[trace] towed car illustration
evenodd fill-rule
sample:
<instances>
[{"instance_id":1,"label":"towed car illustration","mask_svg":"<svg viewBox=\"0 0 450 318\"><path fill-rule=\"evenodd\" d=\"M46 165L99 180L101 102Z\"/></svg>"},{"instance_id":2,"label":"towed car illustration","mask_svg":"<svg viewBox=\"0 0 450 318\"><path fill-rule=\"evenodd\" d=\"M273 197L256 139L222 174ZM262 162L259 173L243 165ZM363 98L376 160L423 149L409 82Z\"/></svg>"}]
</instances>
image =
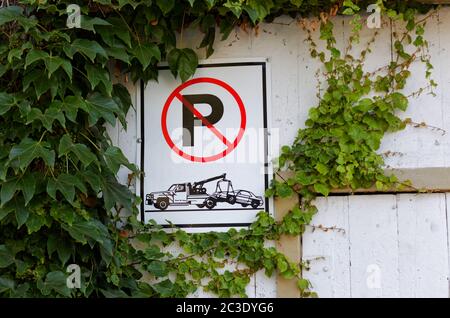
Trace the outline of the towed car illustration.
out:
<instances>
[{"instance_id":1,"label":"towed car illustration","mask_svg":"<svg viewBox=\"0 0 450 318\"><path fill-rule=\"evenodd\" d=\"M242 207L246 207L250 205L251 207L255 209L263 205L264 202L262 197L261 196L257 196L251 192L246 190L237 190L235 196L236 200L236 204L237 203L241 204Z\"/></svg>"},{"instance_id":2,"label":"towed car illustration","mask_svg":"<svg viewBox=\"0 0 450 318\"><path fill-rule=\"evenodd\" d=\"M237 190L231 194L227 191L218 191L212 194L211 197L214 200L218 202L226 202L232 205L236 204L240 204L243 208L250 206L255 209L262 206L264 202L262 196L257 196L251 192L246 190Z\"/></svg>"}]
</instances>

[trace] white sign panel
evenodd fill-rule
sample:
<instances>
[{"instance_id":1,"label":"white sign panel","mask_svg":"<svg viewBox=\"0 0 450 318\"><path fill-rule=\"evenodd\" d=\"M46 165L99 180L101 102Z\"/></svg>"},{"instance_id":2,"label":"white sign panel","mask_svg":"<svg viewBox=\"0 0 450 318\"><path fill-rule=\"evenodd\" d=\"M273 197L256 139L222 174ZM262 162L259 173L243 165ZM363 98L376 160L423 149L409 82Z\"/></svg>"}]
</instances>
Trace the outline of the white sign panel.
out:
<instances>
[{"instance_id":1,"label":"white sign panel","mask_svg":"<svg viewBox=\"0 0 450 318\"><path fill-rule=\"evenodd\" d=\"M167 225L173 224L184 228L217 228L241 227L250 225L260 211L271 211L271 202L264 197L264 193L270 182L271 171L270 167L267 123L268 119L267 73L268 68L266 61L253 61L226 63L212 62L201 64L194 77L185 83L175 80L168 67L160 67L159 83L151 82L143 89L140 113L142 146L140 150L141 168L145 175L141 180L139 193L143 199L141 210L143 221L155 220L158 224Z\"/></svg>"}]
</instances>

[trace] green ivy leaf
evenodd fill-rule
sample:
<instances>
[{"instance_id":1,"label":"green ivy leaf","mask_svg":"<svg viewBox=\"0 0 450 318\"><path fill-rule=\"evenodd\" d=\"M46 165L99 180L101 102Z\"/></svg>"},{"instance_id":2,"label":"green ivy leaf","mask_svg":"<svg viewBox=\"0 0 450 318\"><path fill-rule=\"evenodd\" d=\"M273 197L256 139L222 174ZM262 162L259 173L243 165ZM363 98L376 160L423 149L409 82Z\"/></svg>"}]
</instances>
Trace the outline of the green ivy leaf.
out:
<instances>
[{"instance_id":1,"label":"green ivy leaf","mask_svg":"<svg viewBox=\"0 0 450 318\"><path fill-rule=\"evenodd\" d=\"M66 134L61 138L58 150L59 158L70 153L72 153L82 162L85 167L87 167L93 162L98 162L96 155L94 155L86 145L82 144L77 144L73 143L71 138L69 134Z\"/></svg>"},{"instance_id":2,"label":"green ivy leaf","mask_svg":"<svg viewBox=\"0 0 450 318\"><path fill-rule=\"evenodd\" d=\"M14 59L21 59L24 51L28 49L31 49L32 47L31 43L27 42L24 44L19 48L15 48L10 50L7 57L7 60L9 64L12 64Z\"/></svg>"},{"instance_id":3,"label":"green ivy leaf","mask_svg":"<svg viewBox=\"0 0 450 318\"><path fill-rule=\"evenodd\" d=\"M383 183L380 181L376 181L376 189L379 191L383 191L384 187L385 188Z\"/></svg>"},{"instance_id":4,"label":"green ivy leaf","mask_svg":"<svg viewBox=\"0 0 450 318\"><path fill-rule=\"evenodd\" d=\"M156 260L162 258L165 254L161 252L161 248L156 245L150 245L145 251L145 255L146 259L152 260ZM141 236L137 238L139 239L143 242L145 242L141 234ZM148 242L146 242L146 243L150 243Z\"/></svg>"},{"instance_id":5,"label":"green ivy leaf","mask_svg":"<svg viewBox=\"0 0 450 318\"><path fill-rule=\"evenodd\" d=\"M45 281L38 281L37 287L39 288L43 295L49 296L53 291L63 296L68 297L71 295L71 290L67 286L67 278L66 274L60 271L49 272L46 276Z\"/></svg>"},{"instance_id":6,"label":"green ivy leaf","mask_svg":"<svg viewBox=\"0 0 450 318\"><path fill-rule=\"evenodd\" d=\"M118 0L119 4L119 8L121 8L128 4L129 5L135 9L137 9L135 8L143 2L141 1L137 2L133 0Z\"/></svg>"},{"instance_id":7,"label":"green ivy leaf","mask_svg":"<svg viewBox=\"0 0 450 318\"><path fill-rule=\"evenodd\" d=\"M113 289L108 290L100 289L100 290L104 297L109 298L127 298L129 297L125 292L121 290Z\"/></svg>"},{"instance_id":8,"label":"green ivy leaf","mask_svg":"<svg viewBox=\"0 0 450 318\"><path fill-rule=\"evenodd\" d=\"M127 64L131 64L130 56L129 55L124 47L116 46L115 47L107 48L106 47L106 52L108 56L113 58L124 62Z\"/></svg>"},{"instance_id":9,"label":"green ivy leaf","mask_svg":"<svg viewBox=\"0 0 450 318\"><path fill-rule=\"evenodd\" d=\"M10 110L13 106L17 105L16 101L13 95L4 92L0 92L0 116L3 115Z\"/></svg>"},{"instance_id":10,"label":"green ivy leaf","mask_svg":"<svg viewBox=\"0 0 450 318\"><path fill-rule=\"evenodd\" d=\"M49 256L51 257L55 251L56 251L61 262L64 266L66 264L72 254L72 244L70 243L66 240L56 235L51 234L48 238L47 243L47 251Z\"/></svg>"},{"instance_id":11,"label":"green ivy leaf","mask_svg":"<svg viewBox=\"0 0 450 318\"><path fill-rule=\"evenodd\" d=\"M40 60L45 61L48 57L49 59L49 55L47 52L32 48L28 53L26 57L25 64L24 68L26 69L27 67L31 65L35 62Z\"/></svg>"},{"instance_id":12,"label":"green ivy leaf","mask_svg":"<svg viewBox=\"0 0 450 318\"><path fill-rule=\"evenodd\" d=\"M46 67L48 74L48 78L50 78L53 73L61 67L66 73L70 80L71 82L72 78L72 67L71 63L67 60L57 56L49 56L44 60L45 62Z\"/></svg>"},{"instance_id":13,"label":"green ivy leaf","mask_svg":"<svg viewBox=\"0 0 450 318\"><path fill-rule=\"evenodd\" d=\"M134 165L130 164L128 160L124 155L121 150L121 149L113 146L109 146L111 147L108 147L104 154L105 161L109 169L116 175L122 165L123 165L127 167L132 171L136 171L136 169Z\"/></svg>"},{"instance_id":14,"label":"green ivy leaf","mask_svg":"<svg viewBox=\"0 0 450 318\"><path fill-rule=\"evenodd\" d=\"M310 286L310 282L308 280L304 279L299 279L297 282L297 287L301 290L307 290Z\"/></svg>"},{"instance_id":15,"label":"green ivy leaf","mask_svg":"<svg viewBox=\"0 0 450 318\"><path fill-rule=\"evenodd\" d=\"M294 191L293 190L288 184L284 183L279 183L281 184L277 184L277 186L276 191L277 189L277 194L282 198L287 198L293 195Z\"/></svg>"},{"instance_id":16,"label":"green ivy leaf","mask_svg":"<svg viewBox=\"0 0 450 318\"><path fill-rule=\"evenodd\" d=\"M108 248L111 255L112 251L112 246L108 230L105 225L98 220L92 219L88 221L81 219L75 221L72 225L65 224L61 224L62 228L65 230L77 241L84 244L88 242L88 240L93 240L98 243L102 246Z\"/></svg>"},{"instance_id":17,"label":"green ivy leaf","mask_svg":"<svg viewBox=\"0 0 450 318\"><path fill-rule=\"evenodd\" d=\"M28 234L31 234L37 232L45 225L49 226L52 223L48 220L47 220L45 216L36 214L37 213L30 213L28 218L25 224L27 228L28 232Z\"/></svg>"},{"instance_id":18,"label":"green ivy leaf","mask_svg":"<svg viewBox=\"0 0 450 318\"><path fill-rule=\"evenodd\" d=\"M17 161L21 170L25 170L30 164L34 160L38 158L43 159L48 166L53 167L55 162L55 152L49 149L49 143L41 141L36 141L29 138L25 138L17 145L12 148L9 155L9 159Z\"/></svg>"},{"instance_id":19,"label":"green ivy leaf","mask_svg":"<svg viewBox=\"0 0 450 318\"><path fill-rule=\"evenodd\" d=\"M244 5L243 8L250 18L253 24L256 24L259 18L257 10L247 5Z\"/></svg>"},{"instance_id":20,"label":"green ivy leaf","mask_svg":"<svg viewBox=\"0 0 450 318\"><path fill-rule=\"evenodd\" d=\"M29 173L22 176L12 177L14 178L10 179L2 184L0 198L1 196L1 205L2 207L7 203L13 198L16 191L22 191L25 201L25 205L27 205L34 195L36 187L36 177L34 173Z\"/></svg>"},{"instance_id":21,"label":"green ivy leaf","mask_svg":"<svg viewBox=\"0 0 450 318\"><path fill-rule=\"evenodd\" d=\"M242 13L243 7L242 9L242 4L238 2L234 2L228 1L224 4L224 7L228 8L233 13L236 18L240 18L240 17Z\"/></svg>"},{"instance_id":22,"label":"green ivy leaf","mask_svg":"<svg viewBox=\"0 0 450 318\"><path fill-rule=\"evenodd\" d=\"M21 178L19 183L25 200L25 206L28 205L28 204L33 197L35 193L36 189L36 185L37 175L34 173L27 173Z\"/></svg>"},{"instance_id":23,"label":"green ivy leaf","mask_svg":"<svg viewBox=\"0 0 450 318\"><path fill-rule=\"evenodd\" d=\"M271 188L270 188L266 190L265 193L265 197L269 197L269 198L274 196L275 194L275 189Z\"/></svg>"},{"instance_id":24,"label":"green ivy leaf","mask_svg":"<svg viewBox=\"0 0 450 318\"><path fill-rule=\"evenodd\" d=\"M50 208L50 214L53 218L59 222L61 222L67 224L71 226L75 220L78 216L78 212L74 210L73 206L64 203L58 202L59 203L53 202L52 206Z\"/></svg>"},{"instance_id":25,"label":"green ivy leaf","mask_svg":"<svg viewBox=\"0 0 450 318\"><path fill-rule=\"evenodd\" d=\"M22 16L23 8L18 6L8 6L0 9L0 26L4 25L5 24L16 20L20 17Z\"/></svg>"},{"instance_id":26,"label":"green ivy leaf","mask_svg":"<svg viewBox=\"0 0 450 318\"><path fill-rule=\"evenodd\" d=\"M77 122L77 118L78 110L82 110L89 114L90 110L86 102L79 96L67 96L62 100L57 100L52 102L49 107L50 109L54 109L60 112L64 112L65 116L71 121L75 123Z\"/></svg>"},{"instance_id":27,"label":"green ivy leaf","mask_svg":"<svg viewBox=\"0 0 450 318\"><path fill-rule=\"evenodd\" d=\"M315 179L314 175L311 175L303 171L298 171L296 174L296 181L302 185L305 186L310 185L314 183L316 178Z\"/></svg>"},{"instance_id":28,"label":"green ivy leaf","mask_svg":"<svg viewBox=\"0 0 450 318\"><path fill-rule=\"evenodd\" d=\"M316 192L321 194L325 196L329 196L328 195L330 191L329 187L327 185L319 183L315 183L317 184L314 184L314 189Z\"/></svg>"},{"instance_id":29,"label":"green ivy leaf","mask_svg":"<svg viewBox=\"0 0 450 318\"><path fill-rule=\"evenodd\" d=\"M303 0L290 0L290 2L298 8L299 7L303 4Z\"/></svg>"},{"instance_id":30,"label":"green ivy leaf","mask_svg":"<svg viewBox=\"0 0 450 318\"><path fill-rule=\"evenodd\" d=\"M329 168L325 165L319 162L320 163L317 163L315 167L318 172L323 175L325 175L329 172Z\"/></svg>"},{"instance_id":31,"label":"green ivy leaf","mask_svg":"<svg viewBox=\"0 0 450 318\"><path fill-rule=\"evenodd\" d=\"M121 110L123 114L127 114L130 108L133 107L133 104L129 90L123 85L119 83L120 84L114 84L113 89L113 97L116 102ZM126 119L122 122L122 126L126 129L127 125Z\"/></svg>"},{"instance_id":32,"label":"green ivy leaf","mask_svg":"<svg viewBox=\"0 0 450 318\"><path fill-rule=\"evenodd\" d=\"M130 51L133 55L140 63L142 66L144 71L147 69L150 64L161 60L161 53L157 45L153 43L148 43L144 44L138 44L133 47Z\"/></svg>"},{"instance_id":33,"label":"green ivy leaf","mask_svg":"<svg viewBox=\"0 0 450 318\"><path fill-rule=\"evenodd\" d=\"M351 125L348 130L348 134L352 137L352 139L358 142L366 138L367 134L367 131L362 127L360 125L354 124L355 125Z\"/></svg>"},{"instance_id":34,"label":"green ivy leaf","mask_svg":"<svg viewBox=\"0 0 450 318\"><path fill-rule=\"evenodd\" d=\"M98 26L112 26L110 25L112 24L107 21L97 17L94 17L94 18L82 15L81 18L81 28L85 30L91 31L95 33L96 32L95 27Z\"/></svg>"},{"instance_id":35,"label":"green ivy leaf","mask_svg":"<svg viewBox=\"0 0 450 318\"><path fill-rule=\"evenodd\" d=\"M102 83L105 89L106 94L111 97L112 90L113 88L111 79L108 71L103 68L97 67L86 63L85 68L87 72L87 77L91 85L91 89L93 90L101 83Z\"/></svg>"},{"instance_id":36,"label":"green ivy leaf","mask_svg":"<svg viewBox=\"0 0 450 318\"><path fill-rule=\"evenodd\" d=\"M81 171L77 174L80 179L91 186L91 187L96 193L100 192L101 188L101 177L95 172L91 170L84 170L86 171Z\"/></svg>"},{"instance_id":37,"label":"green ivy leaf","mask_svg":"<svg viewBox=\"0 0 450 318\"><path fill-rule=\"evenodd\" d=\"M14 207L12 205L8 205L4 207L0 207L0 221L1 221L5 218L11 213L14 211Z\"/></svg>"},{"instance_id":38,"label":"green ivy leaf","mask_svg":"<svg viewBox=\"0 0 450 318\"><path fill-rule=\"evenodd\" d=\"M183 82L187 81L191 76L193 76L195 72L198 65L198 56L193 50L189 49L172 49L169 53L167 57L169 65L171 71L176 77L178 74Z\"/></svg>"},{"instance_id":39,"label":"green ivy leaf","mask_svg":"<svg viewBox=\"0 0 450 318\"><path fill-rule=\"evenodd\" d=\"M120 114L121 112L117 104L112 97L106 97L97 92L88 97L86 101L86 107L88 111L89 115L89 121L91 126L95 125L99 120L101 118L102 118L113 126L115 126L116 120L116 114Z\"/></svg>"},{"instance_id":40,"label":"green ivy leaf","mask_svg":"<svg viewBox=\"0 0 450 318\"><path fill-rule=\"evenodd\" d=\"M174 8L175 4L175 0L156 0L156 3L163 13L165 15L166 15Z\"/></svg>"},{"instance_id":41,"label":"green ivy leaf","mask_svg":"<svg viewBox=\"0 0 450 318\"><path fill-rule=\"evenodd\" d=\"M20 202L16 201L16 207L15 211L17 224L18 225L17 228L19 229L26 223L28 219L30 214L28 209L22 204L24 203L18 203Z\"/></svg>"},{"instance_id":42,"label":"green ivy leaf","mask_svg":"<svg viewBox=\"0 0 450 318\"><path fill-rule=\"evenodd\" d=\"M114 177L110 176L102 179L101 183L101 187L106 210L110 211L116 204L122 205L126 210L131 211L133 210L131 198L130 191L126 186L119 183Z\"/></svg>"},{"instance_id":43,"label":"green ivy leaf","mask_svg":"<svg viewBox=\"0 0 450 318\"><path fill-rule=\"evenodd\" d=\"M15 255L12 252L8 247L4 245L0 245L0 268L5 268L9 266L14 263L14 259ZM0 11L1 13L1 9Z\"/></svg>"},{"instance_id":44,"label":"green ivy leaf","mask_svg":"<svg viewBox=\"0 0 450 318\"><path fill-rule=\"evenodd\" d=\"M79 189L83 193L87 194L87 190L83 182L77 177L73 175L65 174L61 174L55 179L49 179L47 185L47 193L55 200L57 200L56 193L58 190L62 193L68 202L73 203L75 195L75 187Z\"/></svg>"},{"instance_id":45,"label":"green ivy leaf","mask_svg":"<svg viewBox=\"0 0 450 318\"><path fill-rule=\"evenodd\" d=\"M8 278L3 276L0 276L0 293L5 294L8 292L10 292L14 291L15 287L15 283L14 280Z\"/></svg>"},{"instance_id":46,"label":"green ivy leaf","mask_svg":"<svg viewBox=\"0 0 450 318\"><path fill-rule=\"evenodd\" d=\"M49 79L42 70L37 69L33 69L33 70L25 74L23 82L23 92L26 92L30 85L33 84L35 88L36 98L38 99L45 93L50 89L52 99L57 95L60 84L55 76L53 76Z\"/></svg>"},{"instance_id":47,"label":"green ivy leaf","mask_svg":"<svg viewBox=\"0 0 450 318\"><path fill-rule=\"evenodd\" d=\"M173 293L174 285L169 279L166 279L152 286L155 290L157 293L161 295L161 297L169 297Z\"/></svg>"},{"instance_id":48,"label":"green ivy leaf","mask_svg":"<svg viewBox=\"0 0 450 318\"><path fill-rule=\"evenodd\" d=\"M253 23L255 23L258 21L263 21L270 12L271 10L274 6L274 4L272 0L248 0L246 3L248 4L244 6L245 11L249 14L249 15Z\"/></svg>"},{"instance_id":49,"label":"green ivy leaf","mask_svg":"<svg viewBox=\"0 0 450 318\"><path fill-rule=\"evenodd\" d=\"M289 266L288 262L282 257L281 256L277 258L277 269L282 273L286 272L288 270Z\"/></svg>"},{"instance_id":50,"label":"green ivy leaf","mask_svg":"<svg viewBox=\"0 0 450 318\"><path fill-rule=\"evenodd\" d=\"M72 59L74 54L77 52L79 52L87 56L93 64L96 57L99 56L103 57L107 60L107 54L105 50L98 42L90 40L84 39L76 39L73 43L64 47L64 50L67 56Z\"/></svg>"},{"instance_id":51,"label":"green ivy leaf","mask_svg":"<svg viewBox=\"0 0 450 318\"><path fill-rule=\"evenodd\" d=\"M0 77L4 77L2 76L8 71L10 66L8 65L6 65L0 64Z\"/></svg>"},{"instance_id":52,"label":"green ivy leaf","mask_svg":"<svg viewBox=\"0 0 450 318\"><path fill-rule=\"evenodd\" d=\"M209 10L216 4L216 0L205 0L205 1L207 5Z\"/></svg>"},{"instance_id":53,"label":"green ivy leaf","mask_svg":"<svg viewBox=\"0 0 450 318\"><path fill-rule=\"evenodd\" d=\"M360 7L355 4L352 0L344 0L343 5L344 8L347 8L352 10L352 15L354 12L358 12L360 9Z\"/></svg>"},{"instance_id":54,"label":"green ivy leaf","mask_svg":"<svg viewBox=\"0 0 450 318\"><path fill-rule=\"evenodd\" d=\"M148 269L149 273L156 277L163 277L167 275L168 273L168 271L166 263L162 261L153 261L147 266L147 271Z\"/></svg>"},{"instance_id":55,"label":"green ivy leaf","mask_svg":"<svg viewBox=\"0 0 450 318\"><path fill-rule=\"evenodd\" d=\"M27 116L27 124L34 122L35 120L39 120L46 129L51 132L53 128L53 124L56 119L59 122L63 128L65 128L65 119L64 114L59 111L58 109L51 107L47 109L46 110L44 114L43 114L41 110L36 108L32 108L29 112Z\"/></svg>"},{"instance_id":56,"label":"green ivy leaf","mask_svg":"<svg viewBox=\"0 0 450 318\"><path fill-rule=\"evenodd\" d=\"M407 97L400 93L396 92L390 95L393 105L394 108L404 111L406 110L408 105L408 101Z\"/></svg>"},{"instance_id":57,"label":"green ivy leaf","mask_svg":"<svg viewBox=\"0 0 450 318\"><path fill-rule=\"evenodd\" d=\"M101 36L103 41L112 48L122 45L123 44L115 40L117 38L127 45L130 49L132 46L130 32L130 26L122 19L118 17L111 17L106 20L112 25L110 26L100 26L96 28L96 29Z\"/></svg>"}]
</instances>

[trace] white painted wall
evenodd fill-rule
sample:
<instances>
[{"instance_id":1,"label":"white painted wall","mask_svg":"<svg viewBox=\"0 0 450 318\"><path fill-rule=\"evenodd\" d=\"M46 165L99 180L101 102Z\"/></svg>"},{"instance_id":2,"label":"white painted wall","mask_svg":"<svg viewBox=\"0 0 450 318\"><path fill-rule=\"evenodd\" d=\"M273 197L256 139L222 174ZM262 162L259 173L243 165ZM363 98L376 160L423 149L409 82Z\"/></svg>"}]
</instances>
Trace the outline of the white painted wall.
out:
<instances>
[{"instance_id":1,"label":"white painted wall","mask_svg":"<svg viewBox=\"0 0 450 318\"><path fill-rule=\"evenodd\" d=\"M320 297L436 297L449 298L449 280L448 211L447 198L450 194L401 194L399 195L388 195L337 197L323 198L318 200L320 211L303 238L303 259L310 262L310 270L305 273L305 277L309 278ZM313 228L320 225L327 227L338 226L340 230L321 231Z\"/></svg>"},{"instance_id":2,"label":"white painted wall","mask_svg":"<svg viewBox=\"0 0 450 318\"><path fill-rule=\"evenodd\" d=\"M319 212L312 223L343 229L325 232L308 230L303 238L303 259L311 261L311 270L305 274L321 297L427 297L431 296L448 297L449 256L448 233L447 194L423 194L419 195L388 195L337 197L318 200ZM299 128L303 127L310 107L317 105L315 73L319 65L309 55L304 33L293 19L283 18L271 24L261 24L258 34L237 29L225 42L216 41L214 58L229 58L266 57L270 59L272 74L272 127L279 129L280 145L289 144L293 141ZM405 131L389 135L384 139L380 152L393 151L401 154L386 158L387 167L400 170L409 176L420 175L421 187L437 183L450 190L450 174L445 174L450 166L450 71L450 7L439 11L428 24L426 37L430 42L430 52L435 69L434 76L439 85L436 91L437 96L424 95L412 100L409 109L401 116L445 130L445 135L438 129L408 127ZM108 128L113 141L121 147L130 160L136 162L138 151L138 125L136 113L129 111L127 132L120 127ZM368 58L367 69L374 69L389 61L391 54L391 33L401 27L385 20L372 55ZM251 297L276 297L276 282L260 273L255 276L248 290ZM349 30L347 19L337 18L335 22L339 47L344 47ZM179 46L195 48L201 42L197 32L187 29ZM419 65L413 65L414 78L405 90L411 92L423 85L423 68ZM380 270L380 288L368 288L367 278L376 278L376 271L368 276L367 271ZM372 30L364 29L360 43L365 43L371 36ZM129 84L137 108L140 102L137 89ZM126 182L128 172L124 169L119 172L119 177Z\"/></svg>"}]
</instances>

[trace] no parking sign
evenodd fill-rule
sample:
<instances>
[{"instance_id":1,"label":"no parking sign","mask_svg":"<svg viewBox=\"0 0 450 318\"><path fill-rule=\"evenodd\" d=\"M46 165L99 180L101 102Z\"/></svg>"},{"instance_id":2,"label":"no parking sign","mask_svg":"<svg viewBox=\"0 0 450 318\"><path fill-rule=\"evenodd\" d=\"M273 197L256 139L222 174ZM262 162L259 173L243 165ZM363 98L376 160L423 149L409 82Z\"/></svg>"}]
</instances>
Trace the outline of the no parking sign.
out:
<instances>
[{"instance_id":1,"label":"no parking sign","mask_svg":"<svg viewBox=\"0 0 450 318\"><path fill-rule=\"evenodd\" d=\"M138 113L141 129L140 165L145 175L138 186L138 193L143 199L141 207L141 218L145 223L152 219L163 225L174 224L181 227L190 228L214 229L249 226L255 219L257 214L262 211L272 212L271 202L263 196L269 184L271 175L269 152L268 129L268 66L265 60L247 60L237 62L209 61L200 65L193 79L183 83L173 77L168 67L160 67L159 83L153 82L141 88L141 101Z\"/></svg>"},{"instance_id":2,"label":"no parking sign","mask_svg":"<svg viewBox=\"0 0 450 318\"><path fill-rule=\"evenodd\" d=\"M246 126L246 112L244 104L238 93L228 84L216 78L195 78L181 85L174 90L167 100L164 106L161 118L161 125L164 137L168 145L179 155L188 160L196 162L212 162L224 157L233 151L238 145L244 134ZM211 130L211 131L226 148L224 150L206 157L199 157L189 154L177 147L169 133L168 128L168 113L170 106L174 105L179 108L180 101L182 105L183 127L183 146L188 148L195 149L194 138L195 135L194 130L195 121L200 122L201 125ZM225 135L218 130L215 126L223 117L225 109L222 101L217 96L207 93L190 95L186 95L182 92L192 86L199 84L210 84L218 86L224 89L227 93L231 94L239 109L240 115L240 124L237 135L233 142L230 142ZM196 109L195 104L206 104L210 106L211 110L209 115L205 116ZM233 111L227 107L227 112Z\"/></svg>"}]
</instances>

